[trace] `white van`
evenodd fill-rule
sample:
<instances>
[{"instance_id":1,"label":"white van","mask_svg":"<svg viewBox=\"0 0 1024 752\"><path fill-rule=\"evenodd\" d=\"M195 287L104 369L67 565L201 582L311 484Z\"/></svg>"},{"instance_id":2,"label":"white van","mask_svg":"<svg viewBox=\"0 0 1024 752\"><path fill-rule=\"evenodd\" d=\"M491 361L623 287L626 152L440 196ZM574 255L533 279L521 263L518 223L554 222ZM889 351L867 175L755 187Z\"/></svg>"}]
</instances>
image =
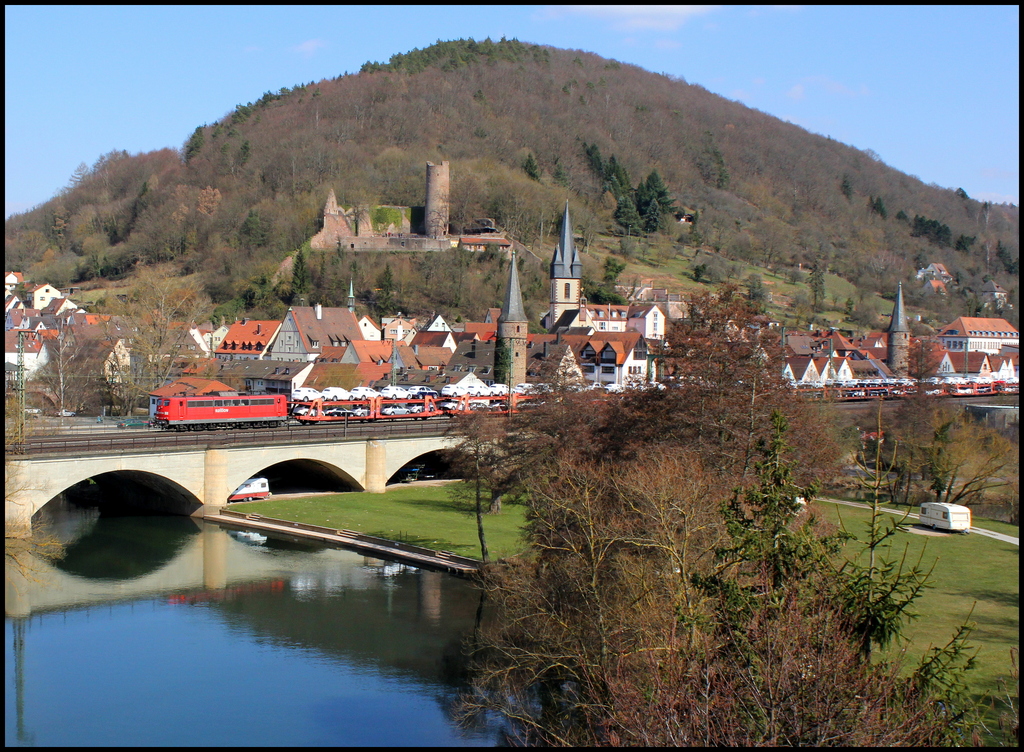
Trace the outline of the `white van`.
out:
<instances>
[{"instance_id":1,"label":"white van","mask_svg":"<svg viewBox=\"0 0 1024 752\"><path fill-rule=\"evenodd\" d=\"M924 502L920 508L920 524L937 529L968 533L971 526L971 511L968 507L956 504L933 502Z\"/></svg>"},{"instance_id":2,"label":"white van","mask_svg":"<svg viewBox=\"0 0 1024 752\"><path fill-rule=\"evenodd\" d=\"M247 480L234 491L228 498L228 502L245 501L270 498L271 494L267 478L255 477Z\"/></svg>"}]
</instances>

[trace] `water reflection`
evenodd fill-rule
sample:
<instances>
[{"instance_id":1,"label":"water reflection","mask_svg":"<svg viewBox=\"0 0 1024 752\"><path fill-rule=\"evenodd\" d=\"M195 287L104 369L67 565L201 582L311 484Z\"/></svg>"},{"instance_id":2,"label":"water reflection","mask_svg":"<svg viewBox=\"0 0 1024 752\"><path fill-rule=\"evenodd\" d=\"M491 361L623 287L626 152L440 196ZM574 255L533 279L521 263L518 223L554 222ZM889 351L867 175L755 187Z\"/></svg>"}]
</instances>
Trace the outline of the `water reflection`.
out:
<instances>
[{"instance_id":1,"label":"water reflection","mask_svg":"<svg viewBox=\"0 0 1024 752\"><path fill-rule=\"evenodd\" d=\"M486 725L461 732L451 720L450 705L465 680L461 641L474 627L480 598L472 585L453 577L368 558L353 552L286 541L250 539L189 518L124 517L79 520L78 527L65 524L69 555L33 582L7 572L5 733L7 744L140 744L437 745L494 744L496 730Z\"/></svg>"}]
</instances>

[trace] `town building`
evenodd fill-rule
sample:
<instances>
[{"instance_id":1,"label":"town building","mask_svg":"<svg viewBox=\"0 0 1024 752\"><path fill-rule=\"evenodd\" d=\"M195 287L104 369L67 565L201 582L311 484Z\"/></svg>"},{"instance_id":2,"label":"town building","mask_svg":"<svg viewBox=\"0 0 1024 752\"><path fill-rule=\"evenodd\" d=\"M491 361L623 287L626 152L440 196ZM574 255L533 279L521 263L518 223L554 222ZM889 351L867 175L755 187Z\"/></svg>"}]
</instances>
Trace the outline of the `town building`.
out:
<instances>
[{"instance_id":1,"label":"town building","mask_svg":"<svg viewBox=\"0 0 1024 752\"><path fill-rule=\"evenodd\" d=\"M241 360L262 359L281 326L281 321L275 321L244 319L231 325L215 351L215 356L222 360Z\"/></svg>"},{"instance_id":2,"label":"town building","mask_svg":"<svg viewBox=\"0 0 1024 752\"><path fill-rule=\"evenodd\" d=\"M917 271L916 278L920 280L931 279L939 281L945 284L951 283L955 278L951 275L943 264L939 263L931 263L924 268Z\"/></svg>"},{"instance_id":3,"label":"town building","mask_svg":"<svg viewBox=\"0 0 1024 752\"><path fill-rule=\"evenodd\" d=\"M303 386L313 367L313 362L298 362L290 360L239 360L223 362L218 375L218 379L237 391L255 394L292 394L293 390Z\"/></svg>"},{"instance_id":4,"label":"town building","mask_svg":"<svg viewBox=\"0 0 1024 752\"><path fill-rule=\"evenodd\" d=\"M987 280L981 288L981 300L993 308L997 309L1001 309L1006 306L1008 299L1008 292L993 280Z\"/></svg>"},{"instance_id":5,"label":"town building","mask_svg":"<svg viewBox=\"0 0 1024 752\"><path fill-rule=\"evenodd\" d=\"M26 291L32 308L42 310L54 299L64 297L63 292L48 284L45 283L31 286Z\"/></svg>"},{"instance_id":6,"label":"town building","mask_svg":"<svg viewBox=\"0 0 1024 752\"><path fill-rule=\"evenodd\" d=\"M1002 318L976 317L959 317L940 329L937 336L944 348L952 352L966 352L979 351L995 355L1005 346L1019 347L1019 330Z\"/></svg>"},{"instance_id":7,"label":"town building","mask_svg":"<svg viewBox=\"0 0 1024 752\"><path fill-rule=\"evenodd\" d=\"M263 357L275 360L284 360L308 362L315 360L320 354L323 347L336 347L349 342L364 340L363 331L354 313L346 308L325 308L319 304L311 307L290 307L277 333Z\"/></svg>"},{"instance_id":8,"label":"town building","mask_svg":"<svg viewBox=\"0 0 1024 752\"><path fill-rule=\"evenodd\" d=\"M18 287L24 284L24 278L23 274L19 272L7 271L5 274L5 293L12 293Z\"/></svg>"}]
</instances>

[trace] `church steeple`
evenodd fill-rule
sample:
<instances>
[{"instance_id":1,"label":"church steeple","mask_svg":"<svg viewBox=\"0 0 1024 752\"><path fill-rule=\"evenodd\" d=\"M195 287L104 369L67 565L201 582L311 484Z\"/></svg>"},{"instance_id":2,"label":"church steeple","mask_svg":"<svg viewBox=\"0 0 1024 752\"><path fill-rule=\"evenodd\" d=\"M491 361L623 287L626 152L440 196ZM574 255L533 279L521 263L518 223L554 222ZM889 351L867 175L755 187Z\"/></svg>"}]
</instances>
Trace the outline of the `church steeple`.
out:
<instances>
[{"instance_id":1,"label":"church steeple","mask_svg":"<svg viewBox=\"0 0 1024 752\"><path fill-rule=\"evenodd\" d=\"M568 199L565 205L559 239L552 261L550 275L552 279L581 279L582 265L573 240L572 226L569 211L569 204Z\"/></svg>"},{"instance_id":2,"label":"church steeple","mask_svg":"<svg viewBox=\"0 0 1024 752\"><path fill-rule=\"evenodd\" d=\"M886 363L892 373L899 378L907 378L909 371L909 358L910 330L905 316L901 283L899 283L895 302L888 331L887 354Z\"/></svg>"},{"instance_id":3,"label":"church steeple","mask_svg":"<svg viewBox=\"0 0 1024 752\"><path fill-rule=\"evenodd\" d=\"M353 285L353 281L350 276L350 284L347 303L348 310L354 313L355 311L355 299Z\"/></svg>"},{"instance_id":4,"label":"church steeple","mask_svg":"<svg viewBox=\"0 0 1024 752\"><path fill-rule=\"evenodd\" d=\"M551 288L550 305L547 325L550 331L555 328L559 320L566 311L580 310L582 265L580 258L574 243L572 225L569 213L569 203L566 201L558 245L553 256L550 272Z\"/></svg>"},{"instance_id":5,"label":"church steeple","mask_svg":"<svg viewBox=\"0 0 1024 752\"><path fill-rule=\"evenodd\" d=\"M505 297L498 321L499 324L507 322L521 322L525 324L528 322L524 308L516 261L516 254L513 250L511 255L510 274L506 289Z\"/></svg>"},{"instance_id":6,"label":"church steeple","mask_svg":"<svg viewBox=\"0 0 1024 752\"><path fill-rule=\"evenodd\" d=\"M526 381L526 353L528 322L523 304L517 266L516 255L514 251L511 255L510 271L504 301L498 321L494 371L495 382L512 386Z\"/></svg>"},{"instance_id":7,"label":"church steeple","mask_svg":"<svg viewBox=\"0 0 1024 752\"><path fill-rule=\"evenodd\" d=\"M888 332L909 332L910 330L907 324L904 308L902 290L902 283L898 283L898 287L896 299Z\"/></svg>"}]
</instances>

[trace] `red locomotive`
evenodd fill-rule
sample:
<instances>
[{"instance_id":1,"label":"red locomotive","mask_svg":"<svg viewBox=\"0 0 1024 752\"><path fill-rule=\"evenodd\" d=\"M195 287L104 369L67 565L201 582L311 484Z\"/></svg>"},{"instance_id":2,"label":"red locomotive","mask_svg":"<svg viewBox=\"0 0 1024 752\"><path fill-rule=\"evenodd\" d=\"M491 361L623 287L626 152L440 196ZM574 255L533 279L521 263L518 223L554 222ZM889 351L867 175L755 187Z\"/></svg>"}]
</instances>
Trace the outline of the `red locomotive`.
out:
<instances>
[{"instance_id":1,"label":"red locomotive","mask_svg":"<svg viewBox=\"0 0 1024 752\"><path fill-rule=\"evenodd\" d=\"M288 419L288 400L286 395L280 394L269 395L197 396L189 397L183 396L161 397L157 404L153 424L164 430L204 430L238 428L258 428L284 426Z\"/></svg>"}]
</instances>

